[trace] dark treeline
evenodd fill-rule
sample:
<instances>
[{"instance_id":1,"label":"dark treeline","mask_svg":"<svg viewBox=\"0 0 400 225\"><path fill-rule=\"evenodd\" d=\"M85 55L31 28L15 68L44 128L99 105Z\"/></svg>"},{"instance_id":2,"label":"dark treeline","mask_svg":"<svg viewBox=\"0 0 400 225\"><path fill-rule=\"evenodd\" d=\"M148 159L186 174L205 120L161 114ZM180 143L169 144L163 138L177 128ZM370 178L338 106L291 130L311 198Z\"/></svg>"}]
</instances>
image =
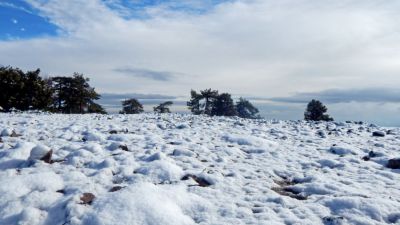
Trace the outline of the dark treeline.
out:
<instances>
[{"instance_id":1,"label":"dark treeline","mask_svg":"<svg viewBox=\"0 0 400 225\"><path fill-rule=\"evenodd\" d=\"M40 75L40 69L33 71L24 72L18 68L6 67L0 67L0 88L1 92L0 99L0 105L4 111L19 110L23 111L30 110L37 110L64 113L105 113L104 109L94 101L101 97L89 84L89 79L84 77L84 75L76 73L71 76L62 76L43 78Z\"/></svg>"},{"instance_id":2,"label":"dark treeline","mask_svg":"<svg viewBox=\"0 0 400 225\"><path fill-rule=\"evenodd\" d=\"M225 93L219 94L217 90L205 89L198 93L192 89L191 94L191 99L187 103L188 108L190 109L193 114L198 115L203 114L213 116L238 116L243 118L247 118L254 119L261 118L259 114L259 110L255 107L247 100L241 97L235 104L229 93Z\"/></svg>"},{"instance_id":3,"label":"dark treeline","mask_svg":"<svg viewBox=\"0 0 400 225\"><path fill-rule=\"evenodd\" d=\"M18 68L8 67L0 67L0 109L7 112L14 110L19 110L23 111L32 110L36 110L70 114L77 113L81 114L86 113L96 113L107 114L103 107L94 102L101 97L89 83L89 78L85 78L83 74L75 73L71 76L59 76L44 78L40 77L40 69L32 71L24 72ZM240 98L236 103L233 100L230 93L223 93L219 94L218 90L206 89L199 92L191 90L191 97L187 104L190 111L195 115L224 116L237 116L243 118L256 119L261 118L259 111L254 105L244 98ZM334 119L326 114L327 108L319 100L312 100L307 106L304 116L304 120L319 121L331 121ZM133 98L122 101L122 107L121 114L136 114L144 112L143 106L136 98ZM173 103L172 101L166 101L153 108L154 112L159 113L171 113L169 108Z\"/></svg>"}]
</instances>

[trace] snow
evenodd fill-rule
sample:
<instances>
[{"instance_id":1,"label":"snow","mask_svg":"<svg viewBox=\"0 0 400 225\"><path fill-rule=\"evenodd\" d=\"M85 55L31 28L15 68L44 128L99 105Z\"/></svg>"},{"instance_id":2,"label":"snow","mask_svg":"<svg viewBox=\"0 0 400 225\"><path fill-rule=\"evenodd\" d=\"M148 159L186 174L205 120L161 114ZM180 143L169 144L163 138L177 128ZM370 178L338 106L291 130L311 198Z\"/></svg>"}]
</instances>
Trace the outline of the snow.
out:
<instances>
[{"instance_id":1,"label":"snow","mask_svg":"<svg viewBox=\"0 0 400 225\"><path fill-rule=\"evenodd\" d=\"M42 145L37 145L31 150L30 155L28 159L28 160L33 161L42 159L51 149L49 147Z\"/></svg>"},{"instance_id":2,"label":"snow","mask_svg":"<svg viewBox=\"0 0 400 225\"><path fill-rule=\"evenodd\" d=\"M105 115L11 114L1 113L0 118L0 224L73 225L143 224L147 225L164 224L319 224L323 225L352 224L400 224L400 169L387 168L388 160L400 157L400 129L379 127L375 125L352 123L248 120L237 118L214 117L173 114ZM40 161L51 149L53 151L51 164ZM86 192L95 196L92 202L84 203L81 198ZM376 129L388 135L378 137L371 135Z\"/></svg>"}]
</instances>

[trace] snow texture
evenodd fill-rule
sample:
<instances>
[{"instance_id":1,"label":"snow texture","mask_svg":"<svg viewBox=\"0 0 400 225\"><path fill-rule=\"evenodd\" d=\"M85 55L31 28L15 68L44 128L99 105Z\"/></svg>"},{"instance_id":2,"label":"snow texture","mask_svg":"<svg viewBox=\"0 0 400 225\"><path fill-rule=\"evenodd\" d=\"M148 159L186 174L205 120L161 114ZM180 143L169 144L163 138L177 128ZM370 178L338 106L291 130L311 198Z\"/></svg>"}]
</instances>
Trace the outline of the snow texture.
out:
<instances>
[{"instance_id":1,"label":"snow texture","mask_svg":"<svg viewBox=\"0 0 400 225\"><path fill-rule=\"evenodd\" d=\"M237 118L213 117L174 114L106 115L10 114L2 113L0 117L0 224L53 225L109 225L113 224L154 225L215 224L221 225L242 224L294 224L341 225L348 224L365 225L400 224L400 169L387 168L388 160L400 157L400 129L378 127L374 125L354 123L249 120ZM52 149L51 161L46 163L41 159ZM374 136L373 132L378 130L386 135ZM84 199L89 196L94 199Z\"/></svg>"}]
</instances>

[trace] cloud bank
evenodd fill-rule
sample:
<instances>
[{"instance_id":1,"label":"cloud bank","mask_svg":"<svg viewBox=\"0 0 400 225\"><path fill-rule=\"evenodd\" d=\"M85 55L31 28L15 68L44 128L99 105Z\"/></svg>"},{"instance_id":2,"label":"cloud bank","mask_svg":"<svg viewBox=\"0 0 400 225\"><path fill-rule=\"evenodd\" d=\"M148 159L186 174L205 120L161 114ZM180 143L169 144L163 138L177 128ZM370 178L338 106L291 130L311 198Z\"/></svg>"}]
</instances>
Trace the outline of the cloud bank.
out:
<instances>
[{"instance_id":1,"label":"cloud bank","mask_svg":"<svg viewBox=\"0 0 400 225\"><path fill-rule=\"evenodd\" d=\"M394 88L400 81L400 50L399 19L400 2L392 0L381 1L365 0L318 1L314 0L285 0L281 1L265 0L210 2L197 13L193 13L187 5L173 8L172 3L160 3L133 9L124 1L77 0L71 1L48 0L25 0L41 15L60 28L59 36L15 41L0 42L0 61L6 65L14 65L27 69L39 67L47 74L71 74L75 71L82 72L90 76L93 83L102 92L122 92L153 93L173 95L188 95L190 88L199 89L209 87L233 93L269 97L285 96L294 92L316 92L329 89L350 89L370 88L376 86ZM136 76L129 77L114 68L140 68ZM174 79L157 71L172 71L190 76L178 76ZM146 13L145 17L126 16L126 12L134 13ZM160 84L159 80L171 81L167 84ZM188 1L195 5L201 1Z\"/></svg>"}]
</instances>

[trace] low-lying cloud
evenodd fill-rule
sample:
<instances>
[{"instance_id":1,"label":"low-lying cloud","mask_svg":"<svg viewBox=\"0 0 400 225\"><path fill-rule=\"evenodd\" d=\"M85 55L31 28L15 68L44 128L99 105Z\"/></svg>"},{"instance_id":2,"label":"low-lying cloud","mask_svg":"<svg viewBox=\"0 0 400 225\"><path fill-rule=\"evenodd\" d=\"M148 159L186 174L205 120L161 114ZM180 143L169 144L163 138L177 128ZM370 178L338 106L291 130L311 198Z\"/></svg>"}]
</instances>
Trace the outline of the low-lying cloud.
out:
<instances>
[{"instance_id":1,"label":"low-lying cloud","mask_svg":"<svg viewBox=\"0 0 400 225\"><path fill-rule=\"evenodd\" d=\"M279 97L267 99L277 102L294 103L306 103L313 99L317 99L325 103L337 103L360 102L391 103L400 103L400 89L378 88L367 88L365 89L334 89L326 90L319 92L312 92L298 93L292 96L286 97Z\"/></svg>"}]
</instances>

